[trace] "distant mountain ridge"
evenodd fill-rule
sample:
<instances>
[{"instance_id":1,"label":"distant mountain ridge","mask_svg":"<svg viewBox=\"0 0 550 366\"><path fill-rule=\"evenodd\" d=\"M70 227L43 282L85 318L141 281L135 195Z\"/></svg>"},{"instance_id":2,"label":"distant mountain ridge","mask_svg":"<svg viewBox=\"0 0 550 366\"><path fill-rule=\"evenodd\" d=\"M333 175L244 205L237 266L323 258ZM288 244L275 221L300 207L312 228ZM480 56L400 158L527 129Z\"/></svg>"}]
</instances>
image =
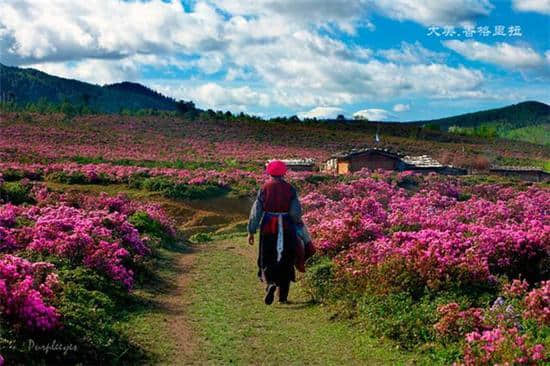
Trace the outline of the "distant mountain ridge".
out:
<instances>
[{"instance_id":1,"label":"distant mountain ridge","mask_svg":"<svg viewBox=\"0 0 550 366\"><path fill-rule=\"evenodd\" d=\"M438 125L446 129L452 126L465 127L476 127L482 124L508 124L515 128L527 127L529 126L550 123L550 106L544 103L533 101L527 101L505 107L469 113L437 119L411 122L411 123L428 124Z\"/></svg>"},{"instance_id":2,"label":"distant mountain ridge","mask_svg":"<svg viewBox=\"0 0 550 366\"><path fill-rule=\"evenodd\" d=\"M101 86L76 80L58 77L33 69L6 66L0 63L0 101L12 101L21 106L42 101L55 104L67 102L79 106L85 105L91 111L102 113L119 113L126 110L132 111L145 109L154 110L179 111L194 119L202 110L196 108L193 102L177 101L138 83L127 81ZM550 143L550 105L535 101L528 101L504 107L437 119L394 123L398 125L423 125L447 131L451 128L451 132L488 137L501 137L532 142L545 145ZM366 123L363 121L355 121L343 119L331 120L327 119L320 122ZM300 122L297 116L291 117L276 117L271 120L283 120L289 122ZM212 116L214 111L208 111ZM216 114L224 115L221 111ZM380 122L388 124L392 122Z\"/></svg>"},{"instance_id":3,"label":"distant mountain ridge","mask_svg":"<svg viewBox=\"0 0 550 366\"><path fill-rule=\"evenodd\" d=\"M91 109L103 113L117 113L123 110L155 109L160 110L175 110L179 107L177 101L137 83L125 82L101 86L76 80L58 77L33 69L26 69L0 64L0 96L3 101L11 100L20 105L42 101L57 104L66 101L78 105L86 105Z\"/></svg>"},{"instance_id":4,"label":"distant mountain ridge","mask_svg":"<svg viewBox=\"0 0 550 366\"><path fill-rule=\"evenodd\" d=\"M425 121L416 121L412 124L419 124L458 134L482 137L497 137L524 141L542 145L550 146L550 106L544 103L533 101L524 102L504 107L444 118Z\"/></svg>"}]
</instances>

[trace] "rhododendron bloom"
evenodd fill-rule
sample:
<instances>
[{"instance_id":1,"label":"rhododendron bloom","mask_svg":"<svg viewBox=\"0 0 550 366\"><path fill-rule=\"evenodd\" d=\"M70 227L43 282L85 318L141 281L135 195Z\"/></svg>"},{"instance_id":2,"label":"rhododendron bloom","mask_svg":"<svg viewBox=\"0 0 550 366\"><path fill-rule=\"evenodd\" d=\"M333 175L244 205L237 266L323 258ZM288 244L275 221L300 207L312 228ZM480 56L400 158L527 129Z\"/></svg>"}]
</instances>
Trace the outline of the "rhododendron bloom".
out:
<instances>
[{"instance_id":1,"label":"rhododendron bloom","mask_svg":"<svg viewBox=\"0 0 550 366\"><path fill-rule=\"evenodd\" d=\"M13 322L17 322L30 329L50 330L58 326L60 315L55 307L48 305L48 301L54 299L58 284L57 275L53 272L53 265L44 262L32 263L24 259L10 255L0 256L0 315Z\"/></svg>"},{"instance_id":2,"label":"rhododendron bloom","mask_svg":"<svg viewBox=\"0 0 550 366\"><path fill-rule=\"evenodd\" d=\"M542 325L549 326L550 324L550 281L544 281L539 288L534 289L526 295L524 302L525 302L525 309L524 316L528 318L533 318Z\"/></svg>"}]
</instances>

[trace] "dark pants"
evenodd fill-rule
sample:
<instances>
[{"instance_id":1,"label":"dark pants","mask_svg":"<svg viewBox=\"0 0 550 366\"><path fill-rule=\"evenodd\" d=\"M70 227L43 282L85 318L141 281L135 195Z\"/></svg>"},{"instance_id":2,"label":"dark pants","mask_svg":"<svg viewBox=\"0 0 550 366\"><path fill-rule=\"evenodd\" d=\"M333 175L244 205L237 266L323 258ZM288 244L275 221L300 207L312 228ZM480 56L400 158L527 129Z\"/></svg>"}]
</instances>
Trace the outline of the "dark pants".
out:
<instances>
[{"instance_id":1,"label":"dark pants","mask_svg":"<svg viewBox=\"0 0 550 366\"><path fill-rule=\"evenodd\" d=\"M295 273L294 266L296 257L295 252L297 239L294 227L286 218L284 224L284 246L281 260L277 262L277 233L266 233L263 229L260 233L260 240L258 262L259 269L258 274L267 284L275 284L279 289L279 299L285 301L287 300L289 290L291 281L295 281Z\"/></svg>"},{"instance_id":2,"label":"dark pants","mask_svg":"<svg viewBox=\"0 0 550 366\"><path fill-rule=\"evenodd\" d=\"M287 301L290 287L290 283L291 281L290 280L283 283L280 283L278 287L279 294L279 301L283 301L283 302Z\"/></svg>"}]
</instances>

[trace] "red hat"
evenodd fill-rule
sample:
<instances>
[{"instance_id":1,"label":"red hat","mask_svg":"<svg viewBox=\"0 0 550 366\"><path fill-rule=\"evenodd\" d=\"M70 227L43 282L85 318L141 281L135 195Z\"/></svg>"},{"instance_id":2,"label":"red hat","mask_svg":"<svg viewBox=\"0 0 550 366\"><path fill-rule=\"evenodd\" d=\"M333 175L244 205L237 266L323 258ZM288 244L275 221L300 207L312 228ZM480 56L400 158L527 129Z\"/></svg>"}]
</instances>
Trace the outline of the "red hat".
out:
<instances>
[{"instance_id":1,"label":"red hat","mask_svg":"<svg viewBox=\"0 0 550 366\"><path fill-rule=\"evenodd\" d=\"M287 167L285 163L279 160L274 160L270 162L269 162L266 169L267 173L272 176L283 176L287 171Z\"/></svg>"}]
</instances>

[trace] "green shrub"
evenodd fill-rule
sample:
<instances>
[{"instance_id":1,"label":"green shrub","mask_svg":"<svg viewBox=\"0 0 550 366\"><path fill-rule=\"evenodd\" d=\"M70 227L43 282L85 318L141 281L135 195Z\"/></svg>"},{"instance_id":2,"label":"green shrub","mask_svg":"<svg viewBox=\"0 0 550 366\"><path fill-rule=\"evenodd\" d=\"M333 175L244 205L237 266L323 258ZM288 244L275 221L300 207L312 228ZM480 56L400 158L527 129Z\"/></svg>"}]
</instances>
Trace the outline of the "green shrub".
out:
<instances>
[{"instance_id":1,"label":"green shrub","mask_svg":"<svg viewBox=\"0 0 550 366\"><path fill-rule=\"evenodd\" d=\"M160 176L152 177L144 179L141 184L142 188L149 191L158 192L166 191L172 188L175 184L171 179Z\"/></svg>"},{"instance_id":2,"label":"green shrub","mask_svg":"<svg viewBox=\"0 0 550 366\"><path fill-rule=\"evenodd\" d=\"M30 184L22 184L19 182L4 182L0 187L0 199L6 202L10 202L14 204L31 203L35 200L30 196L30 192L32 187Z\"/></svg>"},{"instance_id":3,"label":"green shrub","mask_svg":"<svg viewBox=\"0 0 550 366\"><path fill-rule=\"evenodd\" d=\"M216 197L226 194L229 190L228 188L222 187L215 184L192 184L178 183L169 178L159 176L144 179L141 183L142 188L149 191L160 192L165 196L169 198L193 200L194 199L204 199Z\"/></svg>"},{"instance_id":4,"label":"green shrub","mask_svg":"<svg viewBox=\"0 0 550 366\"><path fill-rule=\"evenodd\" d=\"M322 302L330 299L335 294L331 293L334 287L334 263L328 258L322 257L320 258L312 258L308 264L304 278L304 283L313 300Z\"/></svg>"},{"instance_id":5,"label":"green shrub","mask_svg":"<svg viewBox=\"0 0 550 366\"><path fill-rule=\"evenodd\" d=\"M435 131L439 131L441 130L441 126L439 124L435 123L428 123L423 126L426 129Z\"/></svg>"},{"instance_id":6,"label":"green shrub","mask_svg":"<svg viewBox=\"0 0 550 366\"><path fill-rule=\"evenodd\" d=\"M205 199L217 197L221 196L227 193L229 189L212 184L188 185L190 184L177 184L169 189L164 193L168 198L195 200L193 199Z\"/></svg>"},{"instance_id":7,"label":"green shrub","mask_svg":"<svg viewBox=\"0 0 550 366\"><path fill-rule=\"evenodd\" d=\"M143 234L147 234L161 239L165 238L167 234L162 224L156 220L152 219L146 212L141 211L137 211L129 217L128 220L139 232Z\"/></svg>"},{"instance_id":8,"label":"green shrub","mask_svg":"<svg viewBox=\"0 0 550 366\"><path fill-rule=\"evenodd\" d=\"M332 177L324 175L312 175L305 178L305 181L312 184L317 184L325 182L331 179L332 179Z\"/></svg>"},{"instance_id":9,"label":"green shrub","mask_svg":"<svg viewBox=\"0 0 550 366\"><path fill-rule=\"evenodd\" d=\"M112 281L85 268L79 267L75 269L60 270L60 277L64 284L63 295L59 309L63 315L63 335L67 342L78 340L80 344L78 358L98 362L114 362L128 350L133 349L132 354L127 355L130 359L135 357L141 353L136 347L131 345L125 336L121 335L115 327L116 320L124 314L131 297L125 290L116 285Z\"/></svg>"},{"instance_id":10,"label":"green shrub","mask_svg":"<svg viewBox=\"0 0 550 366\"><path fill-rule=\"evenodd\" d=\"M410 175L402 178L396 183L398 187L411 190L418 187L420 183L418 177Z\"/></svg>"},{"instance_id":11,"label":"green shrub","mask_svg":"<svg viewBox=\"0 0 550 366\"><path fill-rule=\"evenodd\" d=\"M15 227L19 228L24 227L31 227L34 225L34 221L31 220L25 217L19 216L15 218Z\"/></svg>"},{"instance_id":12,"label":"green shrub","mask_svg":"<svg viewBox=\"0 0 550 366\"><path fill-rule=\"evenodd\" d=\"M74 172L70 174L65 172L54 172L46 175L46 180L59 183L68 184L83 184L87 183L86 177L83 173L79 172Z\"/></svg>"},{"instance_id":13,"label":"green shrub","mask_svg":"<svg viewBox=\"0 0 550 366\"><path fill-rule=\"evenodd\" d=\"M226 166L226 167L230 168L234 168L238 167L239 163L238 160L233 158L234 159L227 158L224 162Z\"/></svg>"},{"instance_id":14,"label":"green shrub","mask_svg":"<svg viewBox=\"0 0 550 366\"><path fill-rule=\"evenodd\" d=\"M189 240L194 243L202 243L209 242L213 240L212 234L211 233L207 233L201 232L202 233L198 233L191 236Z\"/></svg>"},{"instance_id":15,"label":"green shrub","mask_svg":"<svg viewBox=\"0 0 550 366\"><path fill-rule=\"evenodd\" d=\"M437 307L434 302L425 297L420 302L415 301L410 294L404 292L402 293L383 295L376 295L366 294L358 306L358 310L362 317L366 318L366 323L368 327L374 334L387 337L397 341L405 348L410 349L421 343L431 342L435 340L435 335L433 330L433 326L437 321Z\"/></svg>"},{"instance_id":16,"label":"green shrub","mask_svg":"<svg viewBox=\"0 0 550 366\"><path fill-rule=\"evenodd\" d=\"M4 180L7 181L18 181L24 178L24 173L21 171L10 168L7 169L2 171L2 175Z\"/></svg>"},{"instance_id":17,"label":"green shrub","mask_svg":"<svg viewBox=\"0 0 550 366\"><path fill-rule=\"evenodd\" d=\"M143 189L144 187L144 181L148 178L149 178L148 174L142 173L137 173L139 174L134 174L129 177L128 180L128 187L132 189Z\"/></svg>"},{"instance_id":18,"label":"green shrub","mask_svg":"<svg viewBox=\"0 0 550 366\"><path fill-rule=\"evenodd\" d=\"M471 198L471 194L467 194L462 192L460 193L459 194L459 195L457 199L459 201L467 201Z\"/></svg>"},{"instance_id":19,"label":"green shrub","mask_svg":"<svg viewBox=\"0 0 550 366\"><path fill-rule=\"evenodd\" d=\"M109 279L83 267L70 267L60 259L55 259L62 286L62 290L55 306L62 315L63 328L57 329L54 335L35 331L31 333L11 328L0 320L0 348L4 357L8 360L16 360L15 364L29 364L38 365L61 364L127 364L138 363L147 357L144 352L130 341L117 328L117 322L126 316L129 308L135 301L132 295ZM47 353L39 349L32 349L29 345L31 341L38 345L56 344L70 347L66 353L54 350Z\"/></svg>"}]
</instances>

